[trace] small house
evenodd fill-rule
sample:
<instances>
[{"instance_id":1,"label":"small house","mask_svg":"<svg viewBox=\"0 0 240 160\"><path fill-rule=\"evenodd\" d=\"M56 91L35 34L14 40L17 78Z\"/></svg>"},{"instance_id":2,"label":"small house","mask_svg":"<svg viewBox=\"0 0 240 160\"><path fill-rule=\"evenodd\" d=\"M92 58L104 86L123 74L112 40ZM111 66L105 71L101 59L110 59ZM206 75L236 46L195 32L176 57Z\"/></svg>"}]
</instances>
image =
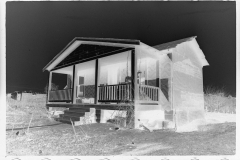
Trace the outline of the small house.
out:
<instances>
[{"instance_id":1,"label":"small house","mask_svg":"<svg viewBox=\"0 0 240 160\"><path fill-rule=\"evenodd\" d=\"M11 93L11 98L18 101L21 101L21 92L19 91L13 91L15 92Z\"/></svg>"},{"instance_id":2,"label":"small house","mask_svg":"<svg viewBox=\"0 0 240 160\"><path fill-rule=\"evenodd\" d=\"M47 99L47 107L51 108L58 107L65 107L64 115L60 115L60 120L67 123L83 124L84 119L91 114L95 117L92 122L106 122L106 116L114 112L121 110L129 123L129 117L133 118L133 123L135 128L144 125L152 129L173 128L187 124L195 120L204 118L203 72L202 71L203 66L209 65L201 49L200 49L195 37L191 37L175 41L154 46L150 46L138 40L102 38L92 38L76 37L42 69L49 72L49 77ZM62 75L66 83L64 87L60 88L51 88L54 78L58 74Z\"/></svg>"},{"instance_id":3,"label":"small house","mask_svg":"<svg viewBox=\"0 0 240 160\"><path fill-rule=\"evenodd\" d=\"M11 98L11 93L7 93L7 95L5 95L9 98Z\"/></svg>"}]
</instances>

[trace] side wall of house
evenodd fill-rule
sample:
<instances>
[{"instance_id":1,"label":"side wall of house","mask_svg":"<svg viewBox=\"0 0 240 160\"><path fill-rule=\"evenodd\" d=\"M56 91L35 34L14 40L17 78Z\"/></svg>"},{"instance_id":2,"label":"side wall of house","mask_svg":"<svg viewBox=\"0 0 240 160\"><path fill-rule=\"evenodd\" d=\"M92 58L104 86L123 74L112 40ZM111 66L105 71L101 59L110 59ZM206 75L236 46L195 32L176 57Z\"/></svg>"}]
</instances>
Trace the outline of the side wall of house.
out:
<instances>
[{"instance_id":1,"label":"side wall of house","mask_svg":"<svg viewBox=\"0 0 240 160\"><path fill-rule=\"evenodd\" d=\"M191 122L195 120L202 119L204 118L204 100L203 85L202 66L199 60L196 55L195 49L196 45L194 41L189 41L191 42L186 42L179 45L174 49L173 54L173 60L172 58L173 64L172 72L173 78L173 109L176 113L176 118L175 116L176 124L178 127Z\"/></svg>"}]
</instances>

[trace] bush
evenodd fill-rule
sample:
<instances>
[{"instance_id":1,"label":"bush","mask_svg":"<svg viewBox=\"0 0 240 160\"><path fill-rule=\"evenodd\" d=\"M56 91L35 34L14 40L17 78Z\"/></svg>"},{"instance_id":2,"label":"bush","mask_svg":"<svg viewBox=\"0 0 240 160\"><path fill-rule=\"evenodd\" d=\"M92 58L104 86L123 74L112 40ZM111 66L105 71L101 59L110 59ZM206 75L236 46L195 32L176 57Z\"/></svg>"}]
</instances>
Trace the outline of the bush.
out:
<instances>
[{"instance_id":1,"label":"bush","mask_svg":"<svg viewBox=\"0 0 240 160\"><path fill-rule=\"evenodd\" d=\"M51 90L58 90L58 88L59 86L53 83L51 85ZM44 89L44 92L47 93L48 91L49 84L47 83Z\"/></svg>"},{"instance_id":2,"label":"bush","mask_svg":"<svg viewBox=\"0 0 240 160\"><path fill-rule=\"evenodd\" d=\"M209 86L205 88L204 89L204 101L205 105L204 106L206 111L211 112L231 113L236 113L236 99L237 98L233 97L224 91L224 90L222 87L221 89L210 86Z\"/></svg>"}]
</instances>

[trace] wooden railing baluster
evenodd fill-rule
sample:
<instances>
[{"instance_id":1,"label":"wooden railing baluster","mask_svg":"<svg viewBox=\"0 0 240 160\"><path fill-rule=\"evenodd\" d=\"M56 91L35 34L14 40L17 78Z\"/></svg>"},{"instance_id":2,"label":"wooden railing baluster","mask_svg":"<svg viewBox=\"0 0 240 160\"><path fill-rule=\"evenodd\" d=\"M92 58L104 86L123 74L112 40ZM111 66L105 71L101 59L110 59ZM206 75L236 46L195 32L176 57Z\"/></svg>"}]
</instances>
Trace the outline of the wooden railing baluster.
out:
<instances>
[{"instance_id":1,"label":"wooden railing baluster","mask_svg":"<svg viewBox=\"0 0 240 160\"><path fill-rule=\"evenodd\" d=\"M150 101L159 101L159 87L150 86L146 85L140 85L139 88L139 100Z\"/></svg>"},{"instance_id":2,"label":"wooden railing baluster","mask_svg":"<svg viewBox=\"0 0 240 160\"><path fill-rule=\"evenodd\" d=\"M116 85L110 85L98 86L99 88L99 102L119 102L123 101L125 102L132 101L132 96L131 84L118 84Z\"/></svg>"},{"instance_id":3,"label":"wooden railing baluster","mask_svg":"<svg viewBox=\"0 0 240 160\"><path fill-rule=\"evenodd\" d=\"M127 102L132 101L132 94L131 84L118 84L116 85L109 85L99 86L99 101L102 102ZM144 85L140 85L139 88L139 100L149 101L155 101L153 102L159 101L159 87L150 86Z\"/></svg>"}]
</instances>

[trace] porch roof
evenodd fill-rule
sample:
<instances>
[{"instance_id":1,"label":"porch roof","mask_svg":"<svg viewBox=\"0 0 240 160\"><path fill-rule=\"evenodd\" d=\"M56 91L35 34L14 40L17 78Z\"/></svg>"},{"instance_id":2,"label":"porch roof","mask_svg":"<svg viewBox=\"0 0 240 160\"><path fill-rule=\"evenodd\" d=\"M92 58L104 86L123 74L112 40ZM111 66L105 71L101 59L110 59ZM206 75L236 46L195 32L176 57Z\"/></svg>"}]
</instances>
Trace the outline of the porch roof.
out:
<instances>
[{"instance_id":1,"label":"porch roof","mask_svg":"<svg viewBox=\"0 0 240 160\"><path fill-rule=\"evenodd\" d=\"M104 43L109 44L109 43L114 45L118 44L121 45L140 45L140 41L139 40L131 39L122 39L104 38L100 38L82 37L75 37L70 43L65 46L65 48L56 55L43 69L43 72L56 60L65 52L70 52L72 51L78 47L81 43L74 43L77 42L87 42ZM67 51L70 50L72 50L71 51Z\"/></svg>"},{"instance_id":2,"label":"porch roof","mask_svg":"<svg viewBox=\"0 0 240 160\"><path fill-rule=\"evenodd\" d=\"M121 47L126 49L130 47L136 46L144 46L143 43L138 40L132 39L123 39L103 38L98 38L80 37L76 37L59 53L43 68L43 71L52 69L60 63L65 58L70 54L82 44L104 45L108 46L117 47ZM196 43L194 46L196 50L197 57L198 57L202 65L202 66L209 65L205 58L204 54L203 53L199 47L195 39L196 39L196 36L191 36L193 37L190 37L174 41L154 46L151 46L145 45L152 50L159 51L163 51L165 50L174 48L178 45L185 42L194 41L193 43Z\"/></svg>"}]
</instances>

